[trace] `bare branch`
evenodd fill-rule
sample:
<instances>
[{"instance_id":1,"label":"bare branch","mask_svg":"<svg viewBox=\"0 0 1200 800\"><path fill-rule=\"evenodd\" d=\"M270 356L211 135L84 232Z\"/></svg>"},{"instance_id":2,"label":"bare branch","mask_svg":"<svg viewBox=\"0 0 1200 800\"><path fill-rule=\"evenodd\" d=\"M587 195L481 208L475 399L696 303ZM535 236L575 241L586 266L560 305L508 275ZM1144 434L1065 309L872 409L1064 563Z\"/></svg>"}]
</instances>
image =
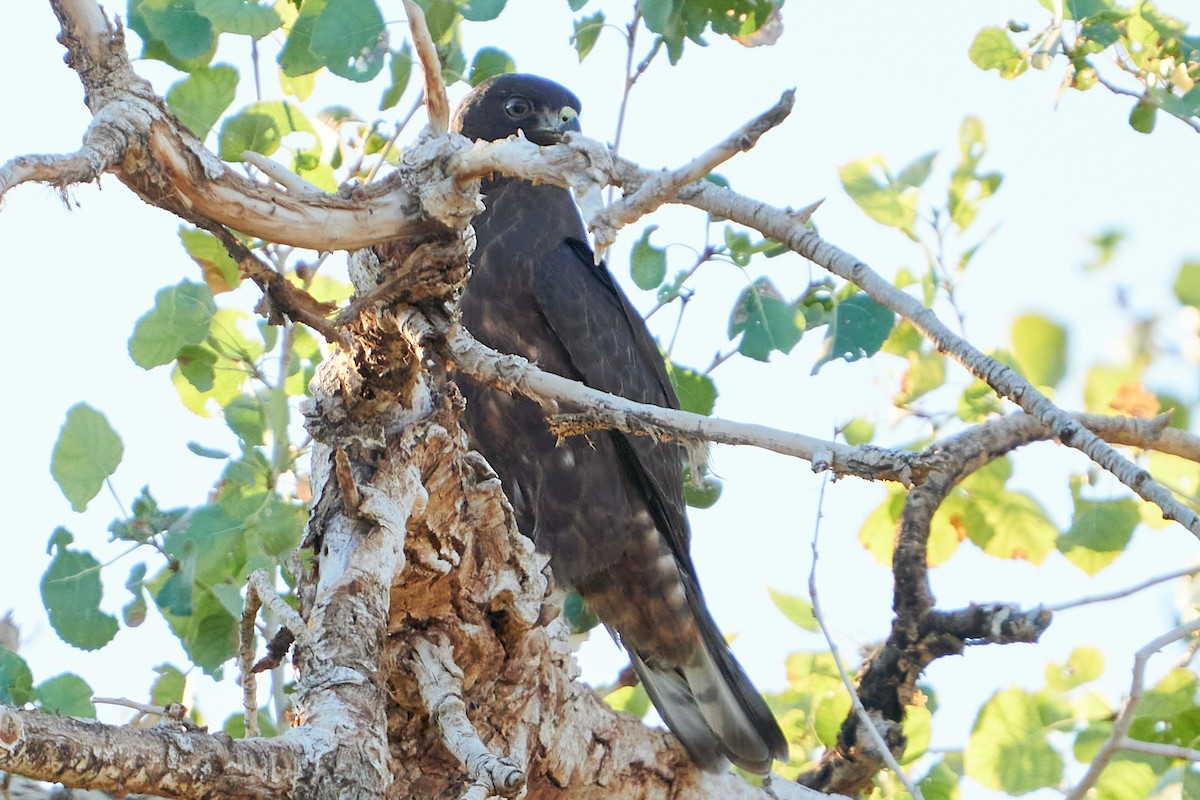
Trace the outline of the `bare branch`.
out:
<instances>
[{"instance_id":1,"label":"bare branch","mask_svg":"<svg viewBox=\"0 0 1200 800\"><path fill-rule=\"evenodd\" d=\"M1193 763L1200 762L1200 750L1162 743L1148 742L1132 739L1126 737L1120 741L1118 746L1121 750L1188 761Z\"/></svg>"},{"instance_id":2,"label":"bare branch","mask_svg":"<svg viewBox=\"0 0 1200 800\"><path fill-rule=\"evenodd\" d=\"M175 797L207 796L277 798L291 797L306 762L315 755L316 731L309 729L306 736L297 732L275 739L233 740L224 734L211 735L176 724L165 724L146 729L108 725L98 722L0 706L0 770L36 779L62 783L69 787L99 789L121 794L138 793Z\"/></svg>"},{"instance_id":3,"label":"bare branch","mask_svg":"<svg viewBox=\"0 0 1200 800\"><path fill-rule=\"evenodd\" d=\"M1200 573L1200 564L1151 578L1127 588L1110 592L1092 595L1057 604L1048 605L1043 608L1050 612L1057 612L1072 609L1091 604L1106 602L1126 597L1156 585L1181 578L1195 575Z\"/></svg>"},{"instance_id":4,"label":"bare branch","mask_svg":"<svg viewBox=\"0 0 1200 800\"><path fill-rule=\"evenodd\" d=\"M1200 631L1200 618L1186 625L1182 625L1158 637L1139 649L1135 655L1130 690L1113 725L1110 735L1093 758L1086 773L1080 781L1066 796L1066 800L1083 800L1117 752L1126 746L1128 732L1135 719L1137 708L1143 696L1146 665L1150 657L1168 645Z\"/></svg>"},{"instance_id":5,"label":"bare branch","mask_svg":"<svg viewBox=\"0 0 1200 800\"><path fill-rule=\"evenodd\" d=\"M427 25L424 13L414 0L403 0L409 22L410 32L424 75L424 93L430 128L434 135L445 134L449 129L450 110L445 86L441 73L441 65Z\"/></svg>"},{"instance_id":6,"label":"bare branch","mask_svg":"<svg viewBox=\"0 0 1200 800\"><path fill-rule=\"evenodd\" d=\"M422 638L413 643L412 666L424 704L440 730L443 742L465 768L474 785L471 790L481 797L493 796L513 797L525 787L526 777L521 767L511 759L497 756L487 749L468 718L462 694L462 671L455 662L449 645Z\"/></svg>"},{"instance_id":7,"label":"bare branch","mask_svg":"<svg viewBox=\"0 0 1200 800\"><path fill-rule=\"evenodd\" d=\"M795 89L786 90L774 106L744 125L721 142L682 167L669 171L660 171L644 182L633 193L610 205L590 220L590 227L596 239L597 248L604 249L613 244L620 229L672 200L683 186L702 179L718 166L739 153L747 151L754 147L763 134L782 123L789 115L794 104Z\"/></svg>"}]
</instances>

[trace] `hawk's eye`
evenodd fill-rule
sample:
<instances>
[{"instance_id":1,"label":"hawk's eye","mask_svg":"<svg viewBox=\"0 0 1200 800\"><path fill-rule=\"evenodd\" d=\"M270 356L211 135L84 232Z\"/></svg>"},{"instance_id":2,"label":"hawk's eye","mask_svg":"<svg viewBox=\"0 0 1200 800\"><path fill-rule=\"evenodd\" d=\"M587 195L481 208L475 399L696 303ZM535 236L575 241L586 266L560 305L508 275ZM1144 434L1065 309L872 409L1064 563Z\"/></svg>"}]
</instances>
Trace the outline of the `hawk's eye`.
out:
<instances>
[{"instance_id":1,"label":"hawk's eye","mask_svg":"<svg viewBox=\"0 0 1200 800\"><path fill-rule=\"evenodd\" d=\"M532 108L528 100L520 96L509 98L505 104L505 110L508 115L513 118L518 118L526 116L531 112Z\"/></svg>"}]
</instances>

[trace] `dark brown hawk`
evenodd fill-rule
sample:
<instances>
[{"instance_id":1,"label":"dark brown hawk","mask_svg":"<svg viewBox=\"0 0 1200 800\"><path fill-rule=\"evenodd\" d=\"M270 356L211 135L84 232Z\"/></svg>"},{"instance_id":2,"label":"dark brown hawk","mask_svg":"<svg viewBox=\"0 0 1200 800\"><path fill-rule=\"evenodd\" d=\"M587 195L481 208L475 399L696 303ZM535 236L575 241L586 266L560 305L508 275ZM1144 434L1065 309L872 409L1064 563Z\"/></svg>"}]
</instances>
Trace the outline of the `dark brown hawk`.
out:
<instances>
[{"instance_id":1,"label":"dark brown hawk","mask_svg":"<svg viewBox=\"0 0 1200 800\"><path fill-rule=\"evenodd\" d=\"M549 431L538 404L463 380L467 406L463 421L473 444L498 472L520 528L550 560L555 579L577 591L623 646L662 718L701 767L720 771L729 761L756 773L768 773L773 759L786 760L788 746L773 716L732 655L706 607L689 551L689 532L682 489L683 453L678 445L606 430L558 441ZM462 322L480 340L499 351L523 356L543 369L639 402L678 408L661 355L644 324L603 264L596 264L578 211L567 189L498 176L483 183L485 211L473 221L477 239L472 275L461 302ZM472 140L499 140L519 132L538 145L558 143L565 131L578 131L579 99L556 83L529 75L502 75L479 84L459 108L453 127Z\"/></svg>"}]
</instances>

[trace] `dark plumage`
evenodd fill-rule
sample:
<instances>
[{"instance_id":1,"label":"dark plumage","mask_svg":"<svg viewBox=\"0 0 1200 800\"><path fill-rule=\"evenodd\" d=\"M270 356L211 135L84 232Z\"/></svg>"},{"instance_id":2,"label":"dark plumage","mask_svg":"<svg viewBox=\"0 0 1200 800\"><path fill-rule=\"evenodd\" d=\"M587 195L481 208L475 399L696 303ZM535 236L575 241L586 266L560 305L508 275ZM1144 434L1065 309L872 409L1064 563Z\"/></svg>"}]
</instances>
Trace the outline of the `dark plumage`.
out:
<instances>
[{"instance_id":1,"label":"dark plumage","mask_svg":"<svg viewBox=\"0 0 1200 800\"><path fill-rule=\"evenodd\" d=\"M678 445L606 430L557 442L536 403L463 380L468 405L463 420L473 444L496 469L521 528L550 559L556 580L576 589L624 647L661 716L700 766L718 771L730 761L755 773L768 772L773 759L787 759L787 744L772 715L732 655L706 607L689 552L689 533L681 484L683 453ZM678 408L661 356L643 323L603 264L595 264L578 210L566 189L500 177L483 182L485 211L474 220L477 241L472 274L461 303L463 324L480 340L502 352L522 355L546 370L637 401ZM544 145L558 142L566 130L578 130L579 99L554 82L528 75L503 75L481 83L458 108L453 128L472 139L501 140L521 130L530 141Z\"/></svg>"}]
</instances>

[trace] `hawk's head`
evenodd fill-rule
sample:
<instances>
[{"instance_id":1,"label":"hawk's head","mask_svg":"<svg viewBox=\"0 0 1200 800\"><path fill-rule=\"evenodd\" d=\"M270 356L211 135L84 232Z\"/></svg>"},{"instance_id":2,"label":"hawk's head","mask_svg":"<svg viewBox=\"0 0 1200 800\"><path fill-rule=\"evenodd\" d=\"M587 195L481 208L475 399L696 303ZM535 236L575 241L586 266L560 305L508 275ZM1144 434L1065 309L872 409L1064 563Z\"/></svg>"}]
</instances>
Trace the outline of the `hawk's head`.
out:
<instances>
[{"instance_id":1,"label":"hawk's head","mask_svg":"<svg viewBox=\"0 0 1200 800\"><path fill-rule=\"evenodd\" d=\"M537 76L521 74L505 74L493 77L479 84L461 103L453 121L453 129L472 139L489 141L503 139L522 131L527 139L538 145L549 145L559 142L566 131L580 131L578 116L581 106L577 97L559 84Z\"/></svg>"}]
</instances>

